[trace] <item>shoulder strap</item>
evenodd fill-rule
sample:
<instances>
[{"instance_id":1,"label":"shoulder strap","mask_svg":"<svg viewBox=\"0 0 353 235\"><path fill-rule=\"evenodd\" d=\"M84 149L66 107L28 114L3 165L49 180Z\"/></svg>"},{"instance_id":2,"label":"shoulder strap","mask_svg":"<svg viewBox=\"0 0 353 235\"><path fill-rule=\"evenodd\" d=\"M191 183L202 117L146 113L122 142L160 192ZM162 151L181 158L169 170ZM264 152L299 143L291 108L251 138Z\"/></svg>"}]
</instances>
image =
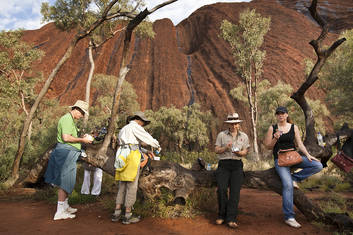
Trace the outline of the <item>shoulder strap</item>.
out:
<instances>
[{"instance_id":1,"label":"shoulder strap","mask_svg":"<svg viewBox=\"0 0 353 235\"><path fill-rule=\"evenodd\" d=\"M273 134L276 132L274 131L278 129L278 125L276 124L271 126L273 127Z\"/></svg>"}]
</instances>

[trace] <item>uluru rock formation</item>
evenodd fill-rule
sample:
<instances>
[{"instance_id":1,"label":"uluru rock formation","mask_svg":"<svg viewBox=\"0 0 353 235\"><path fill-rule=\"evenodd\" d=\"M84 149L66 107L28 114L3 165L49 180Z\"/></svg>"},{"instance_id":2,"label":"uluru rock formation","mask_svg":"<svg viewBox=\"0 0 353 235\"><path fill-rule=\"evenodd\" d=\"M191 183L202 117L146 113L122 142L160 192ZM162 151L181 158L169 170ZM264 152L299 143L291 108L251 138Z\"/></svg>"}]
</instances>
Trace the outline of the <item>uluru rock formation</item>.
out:
<instances>
[{"instance_id":1,"label":"uluru rock formation","mask_svg":"<svg viewBox=\"0 0 353 235\"><path fill-rule=\"evenodd\" d=\"M265 38L264 47L267 53L265 61L263 78L268 80L275 85L279 80L289 83L295 90L304 80L304 58L316 59L309 41L317 38L321 30L310 18L306 13L304 6L311 4L309 0L286 1L282 0L254 0L248 3L219 3L202 7L176 26L168 19L158 20L152 25L156 34L155 39L143 39L133 36L133 47L130 52L130 63L131 69L126 78L128 82L132 83L138 95L138 100L143 110L150 109L157 110L162 106L169 106L173 105L179 108L195 102L199 103L204 110L210 110L219 120L223 120L227 112L237 111L246 121L243 128L250 129L248 108L230 97L229 91L240 83L240 79L234 72L233 60L227 43L219 37L221 21L225 19L237 24L239 13L247 8L254 9L263 16L271 16L271 23L270 30ZM75 49L72 56L61 69L52 84L48 93L49 97L59 99L62 104L71 104L78 98L83 99L85 86L89 71L89 64L87 48L88 41L84 40L79 43ZM73 33L63 32L56 28L54 24L50 23L37 30L25 31L24 39L46 52L42 62L37 64L37 70L42 71L45 79L63 54L68 46ZM353 28L353 19L352 15L353 1L349 0L330 0L326 1L318 0L319 13L324 12L329 23L331 32L328 38L331 42L338 37L338 33L344 29ZM102 73L112 75L118 75L122 46L122 35L117 35L94 53L96 68L95 73ZM309 98L322 98L325 92L321 90L312 86L312 92L308 92Z\"/></svg>"}]
</instances>

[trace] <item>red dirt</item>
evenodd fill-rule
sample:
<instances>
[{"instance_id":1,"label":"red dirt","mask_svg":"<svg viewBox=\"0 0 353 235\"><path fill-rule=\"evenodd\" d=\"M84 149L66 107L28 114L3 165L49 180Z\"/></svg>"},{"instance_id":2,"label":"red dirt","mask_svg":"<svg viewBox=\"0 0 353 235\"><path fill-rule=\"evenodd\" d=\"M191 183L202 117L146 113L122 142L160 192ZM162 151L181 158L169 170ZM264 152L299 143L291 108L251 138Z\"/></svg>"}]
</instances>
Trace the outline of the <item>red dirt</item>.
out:
<instances>
[{"instance_id":1,"label":"red dirt","mask_svg":"<svg viewBox=\"0 0 353 235\"><path fill-rule=\"evenodd\" d=\"M289 227L283 223L281 207L281 197L273 192L250 189L242 189L241 193L240 208L241 214L238 216L239 228L235 231L225 226L213 225L217 214L212 214L200 216L193 219L178 218L174 219L144 218L140 223L131 225L123 225L120 223L114 223L110 221L110 215L111 211L104 209L97 203L76 206L79 210L77 214L77 218L71 220L53 221L52 217L55 211L55 205L44 201L38 202L27 200L23 200L17 201L4 199L0 200L0 234L104 234L131 235L135 234L142 235L160 235L158 234L179 235L189 234L196 235L213 235L241 234L319 234L321 235L333 233L326 229L320 228L310 224L300 212L296 209L297 219L302 225L302 228L296 229Z\"/></svg>"}]
</instances>

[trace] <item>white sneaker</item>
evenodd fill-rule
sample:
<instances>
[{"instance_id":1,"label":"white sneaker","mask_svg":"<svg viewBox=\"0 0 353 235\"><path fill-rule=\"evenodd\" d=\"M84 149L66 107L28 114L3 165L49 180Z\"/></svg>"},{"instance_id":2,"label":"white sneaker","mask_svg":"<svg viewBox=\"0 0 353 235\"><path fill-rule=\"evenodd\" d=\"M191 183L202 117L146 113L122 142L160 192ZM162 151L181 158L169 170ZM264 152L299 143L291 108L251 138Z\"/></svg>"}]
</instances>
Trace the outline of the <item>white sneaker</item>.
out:
<instances>
[{"instance_id":1,"label":"white sneaker","mask_svg":"<svg viewBox=\"0 0 353 235\"><path fill-rule=\"evenodd\" d=\"M290 219L285 220L285 223L290 226L296 228L300 228L301 226L294 218L290 218Z\"/></svg>"},{"instance_id":2,"label":"white sneaker","mask_svg":"<svg viewBox=\"0 0 353 235\"><path fill-rule=\"evenodd\" d=\"M73 208L69 206L66 210L66 212L70 213L68 214L73 214L77 212L78 209L74 208Z\"/></svg>"},{"instance_id":3,"label":"white sneaker","mask_svg":"<svg viewBox=\"0 0 353 235\"><path fill-rule=\"evenodd\" d=\"M75 215L73 214L68 213L65 211L61 211L63 212L56 212L54 218L54 220L69 219L75 218Z\"/></svg>"}]
</instances>

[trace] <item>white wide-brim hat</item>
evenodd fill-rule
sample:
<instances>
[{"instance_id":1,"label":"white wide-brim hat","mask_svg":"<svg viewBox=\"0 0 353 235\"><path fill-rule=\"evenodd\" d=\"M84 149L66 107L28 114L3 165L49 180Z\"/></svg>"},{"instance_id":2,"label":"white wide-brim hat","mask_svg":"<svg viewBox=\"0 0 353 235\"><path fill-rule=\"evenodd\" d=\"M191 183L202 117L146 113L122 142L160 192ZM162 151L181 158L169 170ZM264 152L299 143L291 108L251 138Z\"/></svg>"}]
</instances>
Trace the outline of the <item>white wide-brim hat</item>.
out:
<instances>
[{"instance_id":1,"label":"white wide-brim hat","mask_svg":"<svg viewBox=\"0 0 353 235\"><path fill-rule=\"evenodd\" d=\"M84 101L80 100L77 100L75 104L71 106L69 106L70 108L77 107L83 111L86 115L89 115L88 110L88 103Z\"/></svg>"},{"instance_id":2,"label":"white wide-brim hat","mask_svg":"<svg viewBox=\"0 0 353 235\"><path fill-rule=\"evenodd\" d=\"M244 121L242 120L240 120L239 117L238 113L231 113L233 114L229 114L227 117L227 120L223 122L228 123L239 123Z\"/></svg>"}]
</instances>

